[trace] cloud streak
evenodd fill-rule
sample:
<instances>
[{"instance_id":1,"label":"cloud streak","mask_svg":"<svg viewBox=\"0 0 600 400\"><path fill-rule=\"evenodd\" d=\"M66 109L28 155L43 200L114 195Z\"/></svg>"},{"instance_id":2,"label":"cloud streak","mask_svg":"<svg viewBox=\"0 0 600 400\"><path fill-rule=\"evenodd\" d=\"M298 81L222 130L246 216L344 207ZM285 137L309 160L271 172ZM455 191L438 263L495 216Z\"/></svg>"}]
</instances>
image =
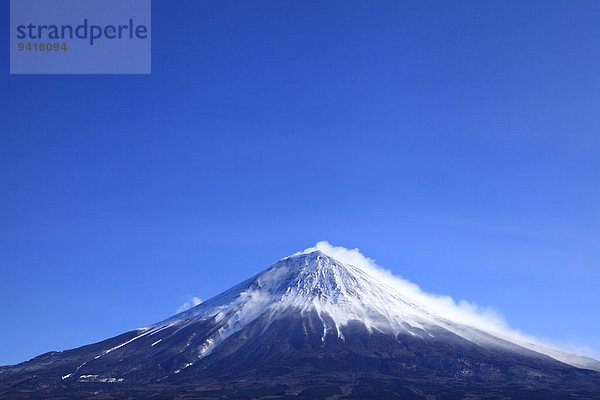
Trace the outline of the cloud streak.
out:
<instances>
[{"instance_id":1,"label":"cloud streak","mask_svg":"<svg viewBox=\"0 0 600 400\"><path fill-rule=\"evenodd\" d=\"M495 336L509 341L531 350L541 352L559 360L576 366L599 368L600 364L595 360L583 358L580 356L593 356L584 348L567 348L563 346L548 343L540 339L523 333L510 327L503 316L498 312L490 307L482 307L464 300L456 301L451 296L441 296L425 292L418 285L396 276L376 264L375 260L365 257L358 248L350 249L339 246L333 246L324 240L314 246L296 254L306 254L318 250L340 262L360 268L379 281L384 282L396 291L413 299L426 309L437 315L441 315L452 321L479 329Z\"/></svg>"},{"instance_id":2,"label":"cloud streak","mask_svg":"<svg viewBox=\"0 0 600 400\"><path fill-rule=\"evenodd\" d=\"M179 307L176 311L177 314L187 310L198 305L202 303L202 301L199 297L193 296L191 296L188 300Z\"/></svg>"}]
</instances>

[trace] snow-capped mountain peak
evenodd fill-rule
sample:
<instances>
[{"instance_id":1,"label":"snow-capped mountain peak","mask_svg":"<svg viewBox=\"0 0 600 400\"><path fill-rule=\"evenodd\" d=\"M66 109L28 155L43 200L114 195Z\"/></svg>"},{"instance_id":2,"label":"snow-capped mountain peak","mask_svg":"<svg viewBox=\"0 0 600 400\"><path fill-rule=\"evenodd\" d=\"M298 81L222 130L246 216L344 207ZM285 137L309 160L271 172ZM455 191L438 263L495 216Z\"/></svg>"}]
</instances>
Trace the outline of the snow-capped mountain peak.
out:
<instances>
[{"instance_id":1,"label":"snow-capped mountain peak","mask_svg":"<svg viewBox=\"0 0 600 400\"><path fill-rule=\"evenodd\" d=\"M590 359L576 356L542 344L536 340L510 330L498 320L474 311L472 306L459 306L450 298L430 295L421 291L416 285L398 278L376 267L373 261L364 257L356 250L340 249L321 242L315 247L285 258L264 271L221 294L191 309L150 327L148 333L174 325L182 328L200 321L214 320L220 326L207 341L200 357L206 357L221 343L260 317L266 320L264 330L275 320L291 313L298 315L316 313L322 322L323 330L322 340L326 341L331 336L344 341L344 328L355 322L364 325L369 332L377 331L395 336L406 334L426 340L450 333L481 345L511 348L519 347L542 353L573 365L590 367ZM341 261L333 256L356 263L356 265Z\"/></svg>"}]
</instances>

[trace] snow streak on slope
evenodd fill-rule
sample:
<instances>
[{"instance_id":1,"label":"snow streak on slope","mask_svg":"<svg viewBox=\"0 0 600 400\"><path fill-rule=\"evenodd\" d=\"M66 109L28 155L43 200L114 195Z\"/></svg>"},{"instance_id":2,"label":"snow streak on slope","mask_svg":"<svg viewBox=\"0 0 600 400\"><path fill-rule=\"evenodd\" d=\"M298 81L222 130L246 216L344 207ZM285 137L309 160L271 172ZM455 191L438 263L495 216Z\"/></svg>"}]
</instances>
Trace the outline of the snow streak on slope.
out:
<instances>
[{"instance_id":1,"label":"snow streak on slope","mask_svg":"<svg viewBox=\"0 0 600 400\"><path fill-rule=\"evenodd\" d=\"M545 354L564 362L577 366L590 367L589 359L583 359L544 345L532 338L526 337L507 328L500 317L490 312L481 312L475 307L464 302L457 304L449 297L440 297L424 293L416 285L393 276L377 267L373 261L364 257L357 251L332 246L325 242L320 242L316 246L282 260L260 274L197 306L149 328L153 332L165 326L178 326L182 328L198 321L213 320L219 327L199 348L198 359L210 354L219 344L257 318L266 317L265 331L273 320L290 312L300 314L316 311L323 323L323 341L333 332L340 340L344 340L344 328L351 322L357 321L365 325L369 331L377 331L396 336L403 334L424 338L431 338L441 331L448 331L479 344L508 347L516 345Z\"/></svg>"}]
</instances>

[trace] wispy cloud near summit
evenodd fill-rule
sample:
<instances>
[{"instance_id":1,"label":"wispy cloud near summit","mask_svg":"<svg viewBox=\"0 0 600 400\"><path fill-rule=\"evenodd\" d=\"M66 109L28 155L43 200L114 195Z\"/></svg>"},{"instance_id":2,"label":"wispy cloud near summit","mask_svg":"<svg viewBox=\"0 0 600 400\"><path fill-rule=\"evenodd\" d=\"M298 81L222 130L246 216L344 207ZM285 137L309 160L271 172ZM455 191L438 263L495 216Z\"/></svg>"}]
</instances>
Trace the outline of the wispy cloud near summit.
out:
<instances>
[{"instance_id":1,"label":"wispy cloud near summit","mask_svg":"<svg viewBox=\"0 0 600 400\"><path fill-rule=\"evenodd\" d=\"M191 297L176 310L176 313L179 313L185 311L202 303L202 299L198 297L194 296L189 296Z\"/></svg>"},{"instance_id":2,"label":"wispy cloud near summit","mask_svg":"<svg viewBox=\"0 0 600 400\"><path fill-rule=\"evenodd\" d=\"M561 361L575 365L592 367L596 370L600 365L597 361L580 357L578 355L591 357L595 356L592 350L582 347L575 347L550 344L546 341L523 333L510 327L502 314L492 307L483 307L465 300L455 301L451 296L438 295L425 292L418 285L394 275L389 271L382 268L374 260L363 255L358 248L350 249L339 246L334 246L326 241L320 241L314 246L294 255L311 253L317 250L343 263L352 265L362 269L394 289L396 291L413 299L426 309L436 314L458 323L471 326L529 349L549 355Z\"/></svg>"}]
</instances>

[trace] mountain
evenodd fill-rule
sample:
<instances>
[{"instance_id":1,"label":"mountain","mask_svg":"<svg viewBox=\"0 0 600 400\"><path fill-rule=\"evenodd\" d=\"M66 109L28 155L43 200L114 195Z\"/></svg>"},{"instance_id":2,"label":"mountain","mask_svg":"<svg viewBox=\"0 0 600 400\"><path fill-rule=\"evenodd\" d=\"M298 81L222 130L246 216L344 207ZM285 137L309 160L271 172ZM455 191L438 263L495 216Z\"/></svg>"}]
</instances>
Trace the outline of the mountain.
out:
<instances>
[{"instance_id":1,"label":"mountain","mask_svg":"<svg viewBox=\"0 0 600 400\"><path fill-rule=\"evenodd\" d=\"M461 309L448 299L424 294L416 286L393 277L369 265L368 258L352 264L343 252L311 250L281 260L257 275L190 309L161 322L97 343L70 350L46 353L24 363L0 368L0 398L103 398L244 398L420 399L505 398L541 399L558 398L600 399L600 363L596 360L567 354L511 332L481 316Z\"/></svg>"}]
</instances>

